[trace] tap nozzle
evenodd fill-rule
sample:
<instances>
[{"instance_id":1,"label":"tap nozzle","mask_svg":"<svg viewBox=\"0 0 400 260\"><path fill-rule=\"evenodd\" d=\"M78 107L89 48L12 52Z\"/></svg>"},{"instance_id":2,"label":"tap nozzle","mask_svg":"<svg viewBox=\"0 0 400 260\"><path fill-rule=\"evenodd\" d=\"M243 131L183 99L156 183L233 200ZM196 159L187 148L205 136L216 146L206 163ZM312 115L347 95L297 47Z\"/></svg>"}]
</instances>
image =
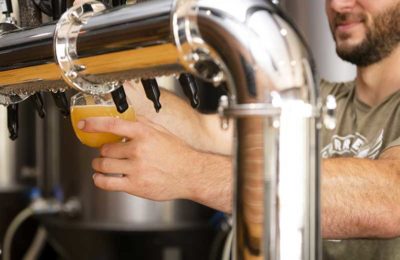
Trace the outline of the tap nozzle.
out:
<instances>
[{"instance_id":1,"label":"tap nozzle","mask_svg":"<svg viewBox=\"0 0 400 260\"><path fill-rule=\"evenodd\" d=\"M117 111L120 113L124 113L129 107L127 100L127 99L123 86L121 86L115 90L111 93L113 100L116 106Z\"/></svg>"},{"instance_id":2,"label":"tap nozzle","mask_svg":"<svg viewBox=\"0 0 400 260\"><path fill-rule=\"evenodd\" d=\"M6 17L10 17L10 14L13 13L12 1L10 0L4 0L6 1L2 1L2 5L1 6L2 12Z\"/></svg>"},{"instance_id":3,"label":"tap nozzle","mask_svg":"<svg viewBox=\"0 0 400 260\"><path fill-rule=\"evenodd\" d=\"M158 113L162 106L159 100L160 98L160 92L158 84L156 80L157 79L151 78L153 79L142 79L141 81L145 91L145 93L148 99L149 99L153 102L156 112Z\"/></svg>"},{"instance_id":4,"label":"tap nozzle","mask_svg":"<svg viewBox=\"0 0 400 260\"><path fill-rule=\"evenodd\" d=\"M43 100L41 93L37 92L32 97L32 99L31 99L34 104L35 107L40 118L44 118L46 114L46 113Z\"/></svg>"},{"instance_id":5,"label":"tap nozzle","mask_svg":"<svg viewBox=\"0 0 400 260\"><path fill-rule=\"evenodd\" d=\"M7 106L7 121L9 133L10 134L9 137L13 141L17 139L18 135L18 129L19 125L18 118L18 104L12 104Z\"/></svg>"},{"instance_id":6,"label":"tap nozzle","mask_svg":"<svg viewBox=\"0 0 400 260\"><path fill-rule=\"evenodd\" d=\"M61 113L64 117L68 117L70 114L70 109L68 100L64 92L56 92L51 94L54 100L56 105L59 109Z\"/></svg>"},{"instance_id":7,"label":"tap nozzle","mask_svg":"<svg viewBox=\"0 0 400 260\"><path fill-rule=\"evenodd\" d=\"M125 5L127 1L125 0L112 0L112 6L115 7Z\"/></svg>"},{"instance_id":8,"label":"tap nozzle","mask_svg":"<svg viewBox=\"0 0 400 260\"><path fill-rule=\"evenodd\" d=\"M198 108L198 107L200 103L198 95L198 87L196 82L194 76L191 75L186 73L184 73L179 76L179 81L182 87L184 93L189 99L193 108Z\"/></svg>"}]
</instances>

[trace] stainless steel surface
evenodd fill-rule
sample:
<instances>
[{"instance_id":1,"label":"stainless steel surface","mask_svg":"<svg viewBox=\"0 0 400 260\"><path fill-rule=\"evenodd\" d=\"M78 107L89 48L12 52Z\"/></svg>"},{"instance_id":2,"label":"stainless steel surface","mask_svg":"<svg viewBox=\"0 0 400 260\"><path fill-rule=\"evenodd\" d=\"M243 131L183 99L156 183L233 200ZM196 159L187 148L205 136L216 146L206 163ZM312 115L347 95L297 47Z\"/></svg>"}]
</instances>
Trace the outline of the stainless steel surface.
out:
<instances>
[{"instance_id":1,"label":"stainless steel surface","mask_svg":"<svg viewBox=\"0 0 400 260\"><path fill-rule=\"evenodd\" d=\"M237 131L235 205L235 250L234 254L236 259L320 259L319 198L319 191L316 122L313 113L317 106L317 89L312 73L313 64L306 47L298 34L273 5L263 1L236 1L225 6L222 1L199 1L196 19L189 16L186 23L197 21L202 40L219 55L218 63L227 68L224 72L231 91L231 106L262 103L281 110L280 116L237 118L236 123ZM187 9L188 0L183 6ZM196 28L190 25L186 28Z\"/></svg>"},{"instance_id":2,"label":"stainless steel surface","mask_svg":"<svg viewBox=\"0 0 400 260\"><path fill-rule=\"evenodd\" d=\"M270 2L261 0L236 0L227 2L222 0L176 0L173 5L168 1L154 1L118 9L93 17L82 28L77 41L79 64L85 66L87 74L103 80L116 80L132 77L146 77L179 72L184 68L194 74L217 84L225 81L230 91L230 102L233 106L253 104L265 104L280 109L280 115L236 118L235 193L235 244L234 259L311 260L320 259L319 194L319 163L316 118L313 113L317 108L317 90L313 74L313 63L306 46L297 32L275 5ZM29 89L44 89L59 87L52 85L60 77L47 49L51 44L51 31L44 36L25 31L12 33L0 38L0 64L3 69L0 73L0 84L4 93ZM35 43L43 43L46 49L42 57L35 54L28 58L17 56L19 62L12 66L17 51L11 43L13 39L31 52ZM44 40L42 41L21 38L28 33ZM101 204L97 204L88 212L102 212ZM82 188L82 198L90 198L91 192ZM89 182L90 176L80 177L82 183ZM82 169L71 169L70 172L86 172ZM128 217L140 221L140 217L132 215ZM77 184L73 181L70 186L73 190ZM77 167L70 163L64 167ZM5 77L12 72L15 77ZM46 75L40 74L46 68ZM82 156L75 152L72 156ZM104 214L113 212L107 209Z\"/></svg>"},{"instance_id":3,"label":"stainless steel surface","mask_svg":"<svg viewBox=\"0 0 400 260\"><path fill-rule=\"evenodd\" d=\"M178 57L176 49L173 45L170 29L171 1L158 0L120 8L94 17L82 26L77 42L77 56L76 63L87 68L83 74L105 82L122 80L143 77L153 77L168 74L182 70L181 66L177 64ZM48 24L37 28L23 30L10 33L0 36L0 94L21 93L30 93L39 89L53 89L65 88L66 84L61 79L61 73L54 60L53 53L53 35L56 24Z\"/></svg>"},{"instance_id":4,"label":"stainless steel surface","mask_svg":"<svg viewBox=\"0 0 400 260\"><path fill-rule=\"evenodd\" d=\"M0 167L0 189L6 187L12 187L17 185L16 164L17 155L16 152L16 143L15 143L9 139L8 134L7 124L5 122L7 122L7 111L6 107L0 106L0 122L4 122L0 124Z\"/></svg>"},{"instance_id":5,"label":"stainless steel surface","mask_svg":"<svg viewBox=\"0 0 400 260\"><path fill-rule=\"evenodd\" d=\"M27 189L26 185L32 183L35 177L35 137L34 139L35 131L30 129L34 128L35 120L35 113L29 103L22 102L19 106L19 124L20 128L19 137L16 141L11 141L9 138L9 132L7 126L7 108L0 105L0 193Z\"/></svg>"}]
</instances>

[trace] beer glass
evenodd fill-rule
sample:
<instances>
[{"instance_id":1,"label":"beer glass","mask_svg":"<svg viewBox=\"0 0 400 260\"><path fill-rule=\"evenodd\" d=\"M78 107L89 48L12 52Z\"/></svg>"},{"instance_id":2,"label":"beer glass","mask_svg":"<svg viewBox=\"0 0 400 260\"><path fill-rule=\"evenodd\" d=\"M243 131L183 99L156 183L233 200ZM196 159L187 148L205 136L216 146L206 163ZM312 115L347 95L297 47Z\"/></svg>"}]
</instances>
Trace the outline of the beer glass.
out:
<instances>
[{"instance_id":1,"label":"beer glass","mask_svg":"<svg viewBox=\"0 0 400 260\"><path fill-rule=\"evenodd\" d=\"M129 108L122 114L117 111L111 95L98 96L96 95L90 95L82 93L78 93L71 98L71 122L76 135L81 142L89 147L98 148L107 143L121 142L124 137L119 136L109 133L91 133L80 130L77 126L78 122L89 117L114 117L124 119L124 120L135 121L136 117L135 112L130 103Z\"/></svg>"}]
</instances>

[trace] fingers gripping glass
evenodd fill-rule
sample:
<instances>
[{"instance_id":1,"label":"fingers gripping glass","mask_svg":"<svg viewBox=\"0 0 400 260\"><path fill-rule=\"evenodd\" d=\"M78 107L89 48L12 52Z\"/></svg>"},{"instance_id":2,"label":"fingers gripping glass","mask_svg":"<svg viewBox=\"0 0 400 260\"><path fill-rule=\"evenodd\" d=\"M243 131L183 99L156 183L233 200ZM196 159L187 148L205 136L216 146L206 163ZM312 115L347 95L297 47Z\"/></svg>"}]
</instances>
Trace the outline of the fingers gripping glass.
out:
<instances>
[{"instance_id":1,"label":"fingers gripping glass","mask_svg":"<svg viewBox=\"0 0 400 260\"><path fill-rule=\"evenodd\" d=\"M72 125L76 135L81 142L82 143L90 147L98 148L105 144L110 143L121 142L125 138L109 133L91 133L80 130L77 126L78 122L90 117L113 117L131 121L135 121L136 118L134 110L130 103L128 109L122 114L117 111L111 95L99 96L95 96L82 93L78 93L71 98L71 117Z\"/></svg>"}]
</instances>

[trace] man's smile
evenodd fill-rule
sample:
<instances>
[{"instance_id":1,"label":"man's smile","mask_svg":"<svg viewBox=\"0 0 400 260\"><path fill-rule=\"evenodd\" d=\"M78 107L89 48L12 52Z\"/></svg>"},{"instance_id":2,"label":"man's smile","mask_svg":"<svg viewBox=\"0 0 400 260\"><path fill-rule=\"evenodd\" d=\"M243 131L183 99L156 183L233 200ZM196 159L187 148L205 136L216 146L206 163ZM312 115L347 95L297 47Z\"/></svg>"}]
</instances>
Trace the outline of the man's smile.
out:
<instances>
[{"instance_id":1,"label":"man's smile","mask_svg":"<svg viewBox=\"0 0 400 260\"><path fill-rule=\"evenodd\" d=\"M359 14L346 14L344 15L339 15L335 17L334 24L334 28L336 33L347 33L356 28L363 25L366 19L365 19L363 15Z\"/></svg>"}]
</instances>

